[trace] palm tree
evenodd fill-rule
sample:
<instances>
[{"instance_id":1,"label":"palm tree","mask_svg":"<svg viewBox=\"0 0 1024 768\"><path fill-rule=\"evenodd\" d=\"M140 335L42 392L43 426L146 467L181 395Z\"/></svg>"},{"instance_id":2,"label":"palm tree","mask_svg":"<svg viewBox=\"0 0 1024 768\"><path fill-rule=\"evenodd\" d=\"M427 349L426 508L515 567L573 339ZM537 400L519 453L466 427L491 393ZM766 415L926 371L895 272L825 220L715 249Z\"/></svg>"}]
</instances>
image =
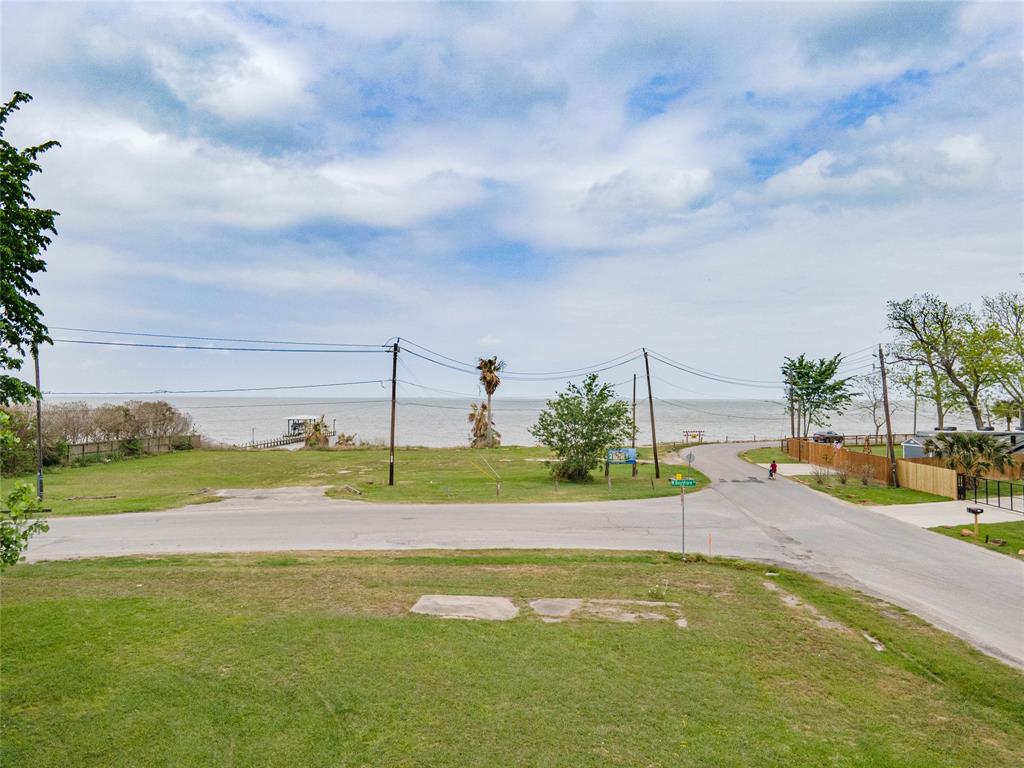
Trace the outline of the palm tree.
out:
<instances>
[{"instance_id":1,"label":"palm tree","mask_svg":"<svg viewBox=\"0 0 1024 768\"><path fill-rule=\"evenodd\" d=\"M487 412L488 416L487 425L487 447L493 447L493 423L492 396L501 383L500 374L506 365L505 361L501 361L495 356L490 358L479 358L477 368L480 372L480 382L487 394Z\"/></svg>"},{"instance_id":2,"label":"palm tree","mask_svg":"<svg viewBox=\"0 0 1024 768\"><path fill-rule=\"evenodd\" d=\"M305 446L308 448L321 448L329 446L329 431L326 425L325 416L322 415L320 418L307 424L305 435Z\"/></svg>"},{"instance_id":3,"label":"palm tree","mask_svg":"<svg viewBox=\"0 0 1024 768\"><path fill-rule=\"evenodd\" d=\"M500 433L493 429L486 403L472 403L468 419L471 424L470 440L472 448L481 448L487 446L489 441L493 442L495 438L500 445Z\"/></svg>"},{"instance_id":4,"label":"palm tree","mask_svg":"<svg viewBox=\"0 0 1024 768\"><path fill-rule=\"evenodd\" d=\"M947 467L967 476L968 487L973 487L976 479L994 470L1002 472L1011 469L1016 463L1009 451L1008 443L987 433L942 433L925 441L924 449L937 458L943 459Z\"/></svg>"}]
</instances>

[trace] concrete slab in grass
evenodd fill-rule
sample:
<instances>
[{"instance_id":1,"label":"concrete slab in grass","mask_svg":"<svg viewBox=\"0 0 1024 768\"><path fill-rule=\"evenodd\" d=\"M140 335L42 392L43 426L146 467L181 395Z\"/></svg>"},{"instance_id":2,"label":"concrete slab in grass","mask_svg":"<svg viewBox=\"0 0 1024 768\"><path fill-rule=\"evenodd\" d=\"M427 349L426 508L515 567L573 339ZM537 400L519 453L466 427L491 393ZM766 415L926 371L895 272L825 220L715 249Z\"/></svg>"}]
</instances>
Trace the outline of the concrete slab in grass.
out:
<instances>
[{"instance_id":1,"label":"concrete slab in grass","mask_svg":"<svg viewBox=\"0 0 1024 768\"><path fill-rule=\"evenodd\" d=\"M582 607L584 600L571 598L542 598L529 601L530 608L546 622L556 622L567 618Z\"/></svg>"},{"instance_id":2,"label":"concrete slab in grass","mask_svg":"<svg viewBox=\"0 0 1024 768\"><path fill-rule=\"evenodd\" d=\"M412 608L410 612L447 618L491 620L500 621L510 620L518 616L518 609L512 601L504 597L461 595L422 595Z\"/></svg>"}]
</instances>

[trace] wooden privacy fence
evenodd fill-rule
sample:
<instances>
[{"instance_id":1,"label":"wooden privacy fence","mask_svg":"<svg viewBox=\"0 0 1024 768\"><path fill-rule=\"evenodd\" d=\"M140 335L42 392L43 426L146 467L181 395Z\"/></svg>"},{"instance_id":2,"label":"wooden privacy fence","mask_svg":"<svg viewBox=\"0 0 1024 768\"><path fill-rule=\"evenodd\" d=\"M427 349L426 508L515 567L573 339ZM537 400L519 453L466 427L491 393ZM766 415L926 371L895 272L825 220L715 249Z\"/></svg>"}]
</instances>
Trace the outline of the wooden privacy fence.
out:
<instances>
[{"instance_id":1,"label":"wooden privacy fence","mask_svg":"<svg viewBox=\"0 0 1024 768\"><path fill-rule=\"evenodd\" d=\"M914 460L897 459L897 466L898 478L901 486L955 499L958 497L957 482L957 471L929 462Z\"/></svg>"},{"instance_id":2,"label":"wooden privacy fence","mask_svg":"<svg viewBox=\"0 0 1024 768\"><path fill-rule=\"evenodd\" d=\"M845 469L854 475L859 476L865 473L878 482L891 483L889 464L887 457L834 448L832 444L825 444L799 439L788 439L787 453L802 462L837 469Z\"/></svg>"},{"instance_id":3,"label":"wooden privacy fence","mask_svg":"<svg viewBox=\"0 0 1024 768\"><path fill-rule=\"evenodd\" d=\"M173 450L190 449L197 449L201 447L201 436L193 435L166 436L134 438L138 441L140 452L150 454L156 454L169 452ZM66 463L78 458L96 455L108 455L121 451L125 445L130 439L121 440L103 441L68 445L65 452L64 461Z\"/></svg>"},{"instance_id":4,"label":"wooden privacy fence","mask_svg":"<svg viewBox=\"0 0 1024 768\"><path fill-rule=\"evenodd\" d=\"M846 469L851 474L859 477L866 472L873 480L892 486L892 475L888 457L848 450L844 448L837 449L829 444L821 444L806 440L790 438L786 442L786 453L802 462L834 469ZM900 486L931 493L953 499L957 499L957 472L938 465L938 459L897 459L896 464Z\"/></svg>"}]
</instances>

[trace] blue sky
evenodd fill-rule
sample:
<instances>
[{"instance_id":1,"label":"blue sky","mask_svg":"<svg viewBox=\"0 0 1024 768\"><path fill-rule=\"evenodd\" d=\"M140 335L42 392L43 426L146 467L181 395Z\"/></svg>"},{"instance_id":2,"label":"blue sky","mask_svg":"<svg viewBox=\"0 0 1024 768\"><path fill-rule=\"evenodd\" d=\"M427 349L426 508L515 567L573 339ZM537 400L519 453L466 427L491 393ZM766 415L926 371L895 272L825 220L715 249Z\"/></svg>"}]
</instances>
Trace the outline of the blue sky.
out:
<instances>
[{"instance_id":1,"label":"blue sky","mask_svg":"<svg viewBox=\"0 0 1024 768\"><path fill-rule=\"evenodd\" d=\"M1022 27L1015 3L776 4L88 4L4 3L2 10L2 89L28 91L36 98L9 126L16 142L60 139L35 186L40 202L62 212L41 299L51 325L221 336L360 342L405 336L458 358L497 353L519 370L567 369L646 345L700 368L752 379L772 379L783 354L853 352L884 339L884 300L930 289L959 302L1020 285L1022 262ZM88 349L60 346L46 353L47 389L74 391L311 383L387 376L386 361ZM409 361L421 383L472 392L473 384L453 372ZM721 396L750 395L740 388L690 380L675 372L678 383ZM557 384L508 382L506 395L548 394Z\"/></svg>"}]
</instances>

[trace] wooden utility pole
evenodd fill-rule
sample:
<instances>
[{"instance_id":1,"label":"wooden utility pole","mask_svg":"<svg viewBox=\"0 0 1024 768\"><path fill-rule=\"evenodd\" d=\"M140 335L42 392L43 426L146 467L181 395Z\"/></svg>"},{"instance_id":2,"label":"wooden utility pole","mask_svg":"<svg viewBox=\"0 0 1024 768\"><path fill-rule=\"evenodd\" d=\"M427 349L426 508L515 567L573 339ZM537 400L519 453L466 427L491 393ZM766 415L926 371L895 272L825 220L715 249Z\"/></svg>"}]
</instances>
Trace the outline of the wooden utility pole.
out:
<instances>
[{"instance_id":1,"label":"wooden utility pole","mask_svg":"<svg viewBox=\"0 0 1024 768\"><path fill-rule=\"evenodd\" d=\"M391 390L391 410L390 433L389 468L389 478L388 485L393 487L394 483L395 459L395 438L396 416L397 374L397 367L399 347L399 339L397 339L392 348L393 358L392 385Z\"/></svg>"},{"instance_id":2,"label":"wooden utility pole","mask_svg":"<svg viewBox=\"0 0 1024 768\"><path fill-rule=\"evenodd\" d=\"M35 372L36 404L36 439L37 443L36 447L37 471L37 496L39 500L43 500L43 453L42 434L41 411L41 384L38 351L38 347L32 346Z\"/></svg>"},{"instance_id":3,"label":"wooden utility pole","mask_svg":"<svg viewBox=\"0 0 1024 768\"><path fill-rule=\"evenodd\" d=\"M654 409L651 381L649 367L648 352L644 347L643 352L645 363L645 368L647 383L651 425L653 451L655 470L655 478L660 479L660 469L657 444Z\"/></svg>"},{"instance_id":4,"label":"wooden utility pole","mask_svg":"<svg viewBox=\"0 0 1024 768\"><path fill-rule=\"evenodd\" d=\"M637 429L636 414L636 391L637 377L634 372L633 379L632 406L632 432L631 447L636 448L636 433Z\"/></svg>"},{"instance_id":5,"label":"wooden utility pole","mask_svg":"<svg viewBox=\"0 0 1024 768\"><path fill-rule=\"evenodd\" d=\"M887 385L887 376L885 367L884 356L882 345L879 345L878 353L882 386L883 403L885 414L887 434L887 450L890 464L891 482L893 487L899 487L898 474L895 455Z\"/></svg>"},{"instance_id":6,"label":"wooden utility pole","mask_svg":"<svg viewBox=\"0 0 1024 768\"><path fill-rule=\"evenodd\" d=\"M797 437L796 433L795 420L794 403L793 390L791 386L788 389L789 411L791 427L791 435L795 438Z\"/></svg>"}]
</instances>

